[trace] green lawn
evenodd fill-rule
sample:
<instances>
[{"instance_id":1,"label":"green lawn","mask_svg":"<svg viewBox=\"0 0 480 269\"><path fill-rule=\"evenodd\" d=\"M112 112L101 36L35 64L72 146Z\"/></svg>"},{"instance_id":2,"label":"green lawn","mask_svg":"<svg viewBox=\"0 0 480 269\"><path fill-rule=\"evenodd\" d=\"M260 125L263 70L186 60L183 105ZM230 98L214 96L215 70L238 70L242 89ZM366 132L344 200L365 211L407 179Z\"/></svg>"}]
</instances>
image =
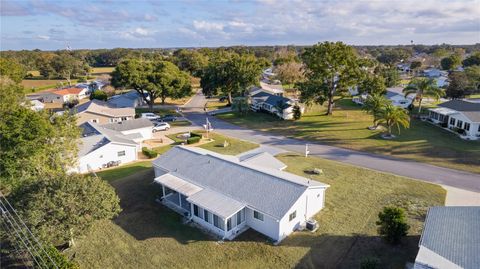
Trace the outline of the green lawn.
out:
<instances>
[{"instance_id":1,"label":"green lawn","mask_svg":"<svg viewBox=\"0 0 480 269\"><path fill-rule=\"evenodd\" d=\"M184 120L179 121L169 122L169 124L173 127L181 127L188 126L192 125L190 121Z\"/></svg>"},{"instance_id":2,"label":"green lawn","mask_svg":"<svg viewBox=\"0 0 480 269\"><path fill-rule=\"evenodd\" d=\"M206 135L205 131L201 130L196 130L195 133L199 133L203 135L205 143L198 145L198 147L202 148L222 154L231 155L236 155L256 148L260 145L231 137L227 137L217 133L213 132L209 133L209 139L214 140L210 142L206 142ZM175 144L179 144L185 142L181 139L177 138L177 136L182 133L167 135L167 137L173 140ZM227 141L228 145L227 147L224 147L224 142ZM195 146L195 144L192 145Z\"/></svg>"},{"instance_id":3,"label":"green lawn","mask_svg":"<svg viewBox=\"0 0 480 269\"><path fill-rule=\"evenodd\" d=\"M115 168L113 168L98 172L96 172L97 176L107 181L110 181L125 177L139 172L142 171L150 169L152 166L151 161L143 161L141 162L137 162Z\"/></svg>"},{"instance_id":4,"label":"green lawn","mask_svg":"<svg viewBox=\"0 0 480 269\"><path fill-rule=\"evenodd\" d=\"M369 256L378 257L382 262L380 268L404 268L405 262L414 260L421 229L427 207L435 205L443 205L445 192L441 187L434 185L317 158L305 158L298 155L286 154L278 157L288 165L288 171L305 176L303 170L314 167L324 169L324 175L311 178L330 184L326 197L326 207L316 217L320 224L318 232L297 232L286 239L278 246L274 246L264 237L253 231L248 231L232 242L219 243L197 229L181 224L181 216L153 201L161 190L151 182L154 176L152 170L143 170L119 180L111 181L121 200L122 213L112 221L101 221L96 223L85 237L76 240L76 245L67 252L84 268L293 268L358 268L361 258ZM375 222L379 211L386 205L392 204L404 207L408 210L408 222L412 227L409 235L399 247L392 247L386 244L377 236Z\"/></svg>"},{"instance_id":5,"label":"green lawn","mask_svg":"<svg viewBox=\"0 0 480 269\"><path fill-rule=\"evenodd\" d=\"M339 106L334 110L332 117L324 115L325 109L319 106L310 107L300 121L284 121L268 114L251 112L245 116L240 116L233 112L217 115L217 117L238 125L253 129L270 132L351 149L365 151L425 162L440 166L480 173L480 141L464 141L457 136L428 123L417 120L412 120L410 129L403 129L395 140L385 140L380 137L381 131L371 131L366 128L372 125L372 116L365 113L356 105L348 99L341 101Z\"/></svg>"}]
</instances>

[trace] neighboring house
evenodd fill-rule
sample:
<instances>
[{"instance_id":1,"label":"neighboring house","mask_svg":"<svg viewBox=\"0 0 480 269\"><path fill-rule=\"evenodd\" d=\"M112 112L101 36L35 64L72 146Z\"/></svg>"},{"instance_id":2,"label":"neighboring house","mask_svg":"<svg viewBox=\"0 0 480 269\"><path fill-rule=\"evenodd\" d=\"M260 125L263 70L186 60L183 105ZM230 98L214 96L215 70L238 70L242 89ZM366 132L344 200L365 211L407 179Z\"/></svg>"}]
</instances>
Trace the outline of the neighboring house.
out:
<instances>
[{"instance_id":1,"label":"neighboring house","mask_svg":"<svg viewBox=\"0 0 480 269\"><path fill-rule=\"evenodd\" d=\"M85 122L80 126L83 130L80 140L77 166L70 171L82 173L103 168L105 168L109 162L120 162L120 164L125 164L137 160L137 152L140 150L140 146L132 138L132 136L126 136L119 132L102 127L94 123Z\"/></svg>"},{"instance_id":2,"label":"neighboring house","mask_svg":"<svg viewBox=\"0 0 480 269\"><path fill-rule=\"evenodd\" d=\"M89 90L85 88L78 88L74 87L76 88L67 88L55 90L48 91L41 93L42 98L44 103L65 103L86 98L90 95Z\"/></svg>"},{"instance_id":3,"label":"neighboring house","mask_svg":"<svg viewBox=\"0 0 480 269\"><path fill-rule=\"evenodd\" d=\"M152 139L152 133L153 123L149 120L145 118L139 118L135 119L102 125L101 127L112 130L117 131L125 135L129 135L138 134L136 138L132 138L135 142L140 143L145 140Z\"/></svg>"},{"instance_id":4,"label":"neighboring house","mask_svg":"<svg viewBox=\"0 0 480 269\"><path fill-rule=\"evenodd\" d=\"M447 75L447 72L439 70L440 69L433 68L431 69L425 69L423 72L424 76L428 77L429 78L437 78L443 75Z\"/></svg>"},{"instance_id":5,"label":"neighboring house","mask_svg":"<svg viewBox=\"0 0 480 269\"><path fill-rule=\"evenodd\" d=\"M296 230L304 227L305 223L321 210L325 204L325 191L329 185L313 180L288 173L268 166L264 166L259 162L240 161L237 157L223 155L199 148L192 147L176 146L153 161L155 173L155 182L162 186L162 202L188 217L192 221L224 239L231 240L244 231L251 228L279 242Z\"/></svg>"},{"instance_id":6,"label":"neighboring house","mask_svg":"<svg viewBox=\"0 0 480 269\"><path fill-rule=\"evenodd\" d=\"M270 113L274 114L283 119L293 119L293 108L294 104L291 99L276 95L263 91L252 92L255 94L250 95L251 103L251 109L254 111L266 111ZM302 111L303 114L303 109L301 107Z\"/></svg>"},{"instance_id":7,"label":"neighboring house","mask_svg":"<svg viewBox=\"0 0 480 269\"><path fill-rule=\"evenodd\" d=\"M45 107L45 105L43 103L38 100L32 100L28 101L30 102L30 108L35 111L40 111L44 109Z\"/></svg>"},{"instance_id":8,"label":"neighboring house","mask_svg":"<svg viewBox=\"0 0 480 269\"><path fill-rule=\"evenodd\" d=\"M269 79L270 79L276 76L277 75L273 72L272 68L268 68L264 70L263 70L262 74L264 78Z\"/></svg>"},{"instance_id":9,"label":"neighboring house","mask_svg":"<svg viewBox=\"0 0 480 269\"><path fill-rule=\"evenodd\" d=\"M413 269L476 269L480 268L480 207L470 206L449 206L445 207L433 207L429 209L422 234L419 244L419 249Z\"/></svg>"},{"instance_id":10,"label":"neighboring house","mask_svg":"<svg viewBox=\"0 0 480 269\"><path fill-rule=\"evenodd\" d=\"M124 121L134 119L135 115L135 108L119 108L111 106L107 103L99 100L92 100L77 106L75 113L77 116L77 124L79 125L85 122L91 122L99 124L104 124Z\"/></svg>"},{"instance_id":11,"label":"neighboring house","mask_svg":"<svg viewBox=\"0 0 480 269\"><path fill-rule=\"evenodd\" d=\"M397 64L397 68L400 72L407 73L411 71L410 68L410 63L400 63L402 64Z\"/></svg>"},{"instance_id":12,"label":"neighboring house","mask_svg":"<svg viewBox=\"0 0 480 269\"><path fill-rule=\"evenodd\" d=\"M436 81L437 87L443 88L444 87L448 86L449 82L448 81L448 77L446 76L441 76L435 79Z\"/></svg>"},{"instance_id":13,"label":"neighboring house","mask_svg":"<svg viewBox=\"0 0 480 269\"><path fill-rule=\"evenodd\" d=\"M409 107L412 103L414 98L412 97L414 96L409 96L405 97L405 96L402 92L402 88L396 87L398 88L387 88L387 90L385 96L387 99L391 101L391 103L395 106L401 107L405 109ZM368 98L368 94L365 93L360 95L352 97L352 101L357 104L362 105L363 105L366 99Z\"/></svg>"},{"instance_id":14,"label":"neighboring house","mask_svg":"<svg viewBox=\"0 0 480 269\"><path fill-rule=\"evenodd\" d=\"M431 122L436 123L445 128L456 131L463 139L474 140L480 139L480 100L476 99L465 99L463 100L452 100L438 105L438 107L429 109L429 113L428 117Z\"/></svg>"},{"instance_id":15,"label":"neighboring house","mask_svg":"<svg viewBox=\"0 0 480 269\"><path fill-rule=\"evenodd\" d=\"M107 102L109 105L120 108L130 107L131 108L135 108L139 106L145 105L145 102L141 95L137 92L137 91L133 90L124 94L112 96Z\"/></svg>"}]
</instances>

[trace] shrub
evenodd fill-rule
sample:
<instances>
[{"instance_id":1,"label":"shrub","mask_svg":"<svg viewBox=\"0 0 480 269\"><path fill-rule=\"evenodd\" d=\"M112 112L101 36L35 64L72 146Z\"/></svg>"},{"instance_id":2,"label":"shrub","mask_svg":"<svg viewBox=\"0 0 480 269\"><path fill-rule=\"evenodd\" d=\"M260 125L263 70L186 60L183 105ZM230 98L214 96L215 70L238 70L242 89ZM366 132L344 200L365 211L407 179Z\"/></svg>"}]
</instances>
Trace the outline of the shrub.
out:
<instances>
[{"instance_id":1,"label":"shrub","mask_svg":"<svg viewBox=\"0 0 480 269\"><path fill-rule=\"evenodd\" d=\"M77 82L82 83L88 82L86 81L88 80L84 77L80 77L77 81Z\"/></svg>"},{"instance_id":2,"label":"shrub","mask_svg":"<svg viewBox=\"0 0 480 269\"><path fill-rule=\"evenodd\" d=\"M158 153L157 152L146 147L143 147L142 149L142 153L149 158L153 158L157 157Z\"/></svg>"},{"instance_id":3,"label":"shrub","mask_svg":"<svg viewBox=\"0 0 480 269\"><path fill-rule=\"evenodd\" d=\"M398 244L403 236L406 236L409 228L410 228L406 221L405 213L402 208L394 207L384 207L383 211L378 214L379 220L375 223L380 226L378 229L379 234L384 236L386 241L392 244Z\"/></svg>"},{"instance_id":4,"label":"shrub","mask_svg":"<svg viewBox=\"0 0 480 269\"><path fill-rule=\"evenodd\" d=\"M90 100L96 99L98 100L107 101L108 97L106 93L100 90L97 90L93 92L90 96Z\"/></svg>"},{"instance_id":5,"label":"shrub","mask_svg":"<svg viewBox=\"0 0 480 269\"><path fill-rule=\"evenodd\" d=\"M36 258L40 260L45 261L46 263L47 268L71 269L80 269L79 265L75 262L71 261L56 248L52 245L48 245L44 247L45 251L46 252L40 251L37 253Z\"/></svg>"},{"instance_id":6,"label":"shrub","mask_svg":"<svg viewBox=\"0 0 480 269\"><path fill-rule=\"evenodd\" d=\"M197 136L191 136L191 137L187 139L187 144L192 144L196 143L200 141L201 137Z\"/></svg>"},{"instance_id":7,"label":"shrub","mask_svg":"<svg viewBox=\"0 0 480 269\"><path fill-rule=\"evenodd\" d=\"M295 120L299 120L301 117L301 108L297 105L296 104L293 108L293 119Z\"/></svg>"},{"instance_id":8,"label":"shrub","mask_svg":"<svg viewBox=\"0 0 480 269\"><path fill-rule=\"evenodd\" d=\"M198 137L202 138L203 136L203 135L198 133L192 132L190 133L190 137Z\"/></svg>"}]
</instances>

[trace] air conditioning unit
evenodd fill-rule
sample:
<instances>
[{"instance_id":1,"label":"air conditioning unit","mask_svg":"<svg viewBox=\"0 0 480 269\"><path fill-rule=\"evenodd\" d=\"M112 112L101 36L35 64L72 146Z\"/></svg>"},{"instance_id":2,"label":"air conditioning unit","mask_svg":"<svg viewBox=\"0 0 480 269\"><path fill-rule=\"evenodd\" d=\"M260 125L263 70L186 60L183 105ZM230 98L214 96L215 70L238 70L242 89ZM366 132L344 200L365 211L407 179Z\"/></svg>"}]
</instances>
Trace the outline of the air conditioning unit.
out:
<instances>
[{"instance_id":1,"label":"air conditioning unit","mask_svg":"<svg viewBox=\"0 0 480 269\"><path fill-rule=\"evenodd\" d=\"M306 229L307 229L313 232L317 230L318 228L318 224L316 220L312 219L311 219L306 222Z\"/></svg>"}]
</instances>

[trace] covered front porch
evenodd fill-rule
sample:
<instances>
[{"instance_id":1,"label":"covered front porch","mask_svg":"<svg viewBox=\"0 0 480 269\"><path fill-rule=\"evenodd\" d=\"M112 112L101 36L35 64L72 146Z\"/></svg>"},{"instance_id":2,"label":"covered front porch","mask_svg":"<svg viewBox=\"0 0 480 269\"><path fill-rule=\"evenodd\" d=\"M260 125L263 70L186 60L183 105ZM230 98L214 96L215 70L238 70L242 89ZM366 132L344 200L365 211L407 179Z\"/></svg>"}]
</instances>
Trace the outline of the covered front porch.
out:
<instances>
[{"instance_id":1,"label":"covered front porch","mask_svg":"<svg viewBox=\"0 0 480 269\"><path fill-rule=\"evenodd\" d=\"M235 200L211 190L202 188L176 176L169 173L158 177L154 181L162 186L162 203L178 213L183 215L205 229L224 239L231 240L244 231L247 230L245 212L246 212L245 205Z\"/></svg>"}]
</instances>

